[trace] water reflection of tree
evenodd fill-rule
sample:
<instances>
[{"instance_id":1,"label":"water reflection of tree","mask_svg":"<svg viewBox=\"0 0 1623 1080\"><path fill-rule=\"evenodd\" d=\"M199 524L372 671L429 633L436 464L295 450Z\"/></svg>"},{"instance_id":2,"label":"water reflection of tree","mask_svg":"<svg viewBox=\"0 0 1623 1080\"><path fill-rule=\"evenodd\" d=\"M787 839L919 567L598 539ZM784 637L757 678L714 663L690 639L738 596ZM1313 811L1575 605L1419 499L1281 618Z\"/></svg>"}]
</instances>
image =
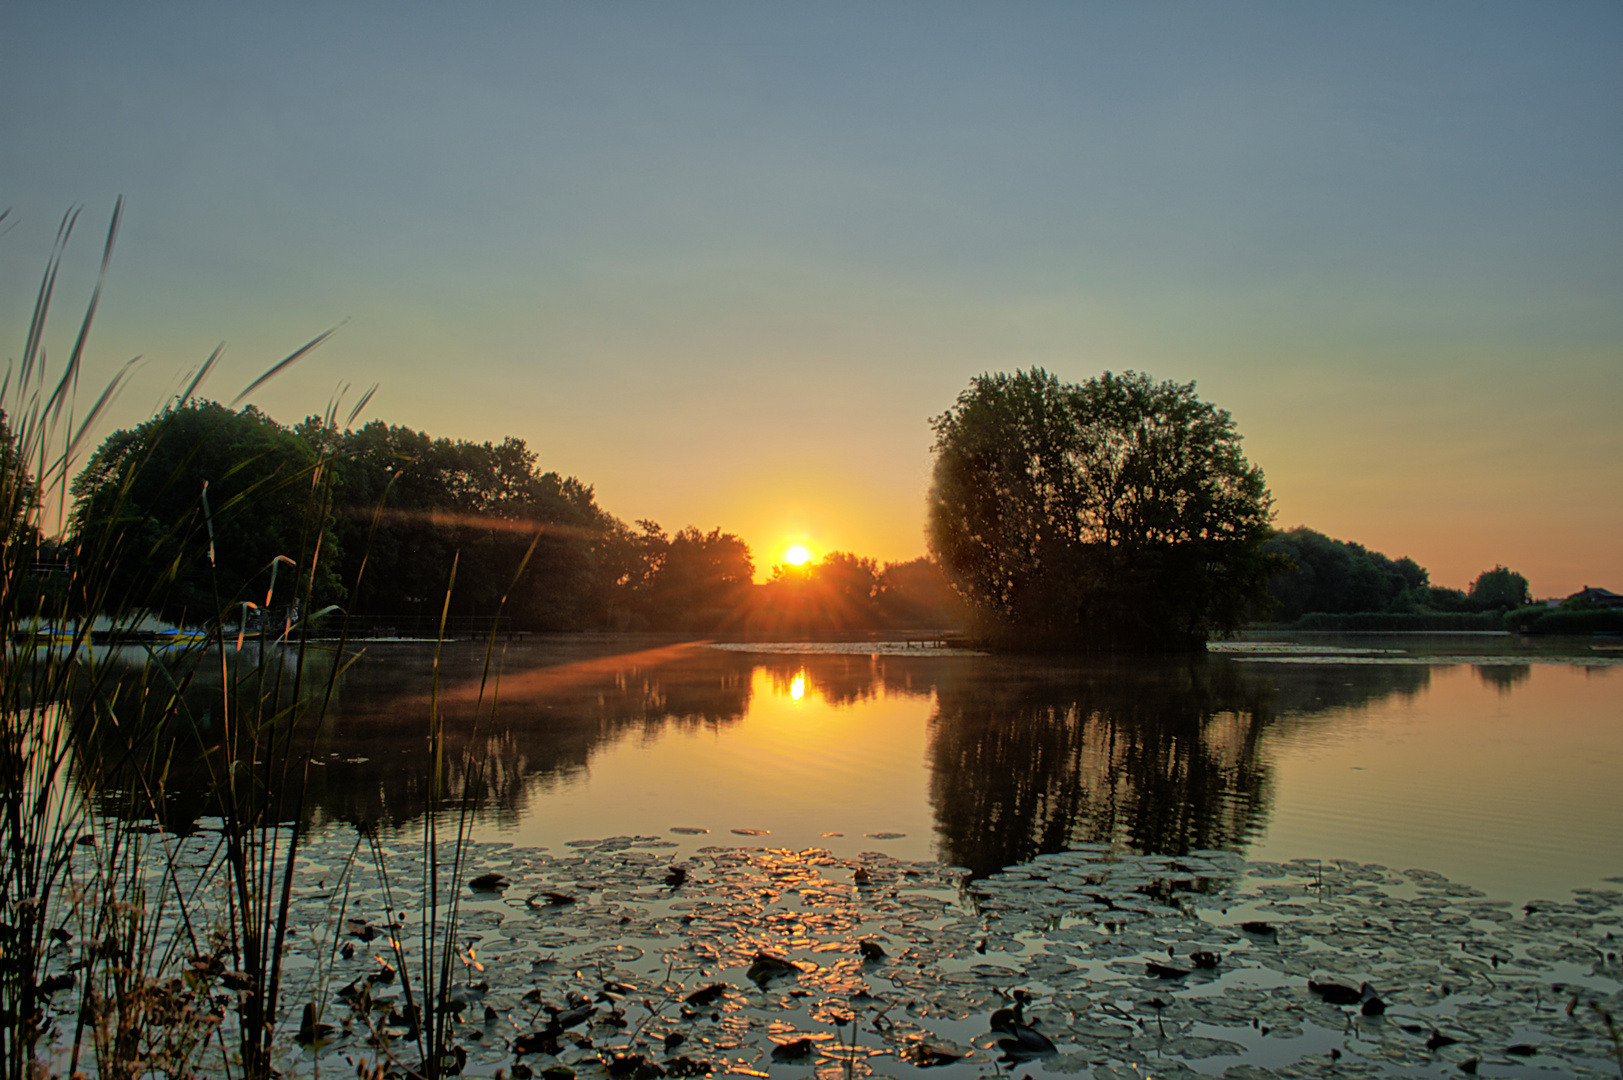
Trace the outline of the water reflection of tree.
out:
<instances>
[{"instance_id":1,"label":"water reflection of tree","mask_svg":"<svg viewBox=\"0 0 1623 1080\"><path fill-rule=\"evenodd\" d=\"M503 823L521 818L534 794L579 776L600 746L626 739L653 740L670 730L718 730L742 721L749 709L755 668L763 668L774 693L786 693L799 674L807 691L840 708L891 695L936 695L931 723L931 795L944 857L982 872L1088 840L1154 853L1241 845L1262 827L1269 801L1269 776L1261 745L1386 698L1419 694L1429 682L1428 666L1238 662L1222 658L1097 660L1071 666L1008 658L848 654L771 656L668 643L668 639L581 636L517 648L505 658L497 708L480 691L484 652L467 642L448 645L440 657L438 707L445 720L450 775L441 797L450 805L463 789L462 761L475 762L484 782L484 813ZM309 786L301 806L289 790L284 818L410 823L427 805L427 729L435 650L416 644L375 646L342 677L329 718L309 731ZM204 670L185 691L186 707L175 711L170 759L143 783L165 783L172 827L212 812L209 772L195 751L214 737L209 703L220 695ZM169 690L161 688L146 708L170 708ZM126 695L121 711L141 707L139 695ZM179 726L186 715L200 738Z\"/></svg>"},{"instance_id":2,"label":"water reflection of tree","mask_svg":"<svg viewBox=\"0 0 1623 1080\"><path fill-rule=\"evenodd\" d=\"M1279 718L1312 716L1333 709L1360 708L1391 697L1412 701L1430 686L1431 668L1429 664L1287 662L1240 662L1250 678L1266 685L1268 704L1272 715Z\"/></svg>"},{"instance_id":3,"label":"water reflection of tree","mask_svg":"<svg viewBox=\"0 0 1623 1080\"><path fill-rule=\"evenodd\" d=\"M1474 665L1475 674L1483 683L1496 689L1502 694L1508 694L1517 686L1531 678L1531 664L1492 664L1490 665Z\"/></svg>"},{"instance_id":4,"label":"water reflection of tree","mask_svg":"<svg viewBox=\"0 0 1623 1080\"><path fill-rule=\"evenodd\" d=\"M466 643L450 643L440 655L437 706L445 723L448 772L442 797L449 806L465 791L465 763L472 763L483 786L482 809L500 823L517 820L534 788L545 788L584 769L597 746L626 737L654 738L665 729L719 728L740 721L749 705L751 661L737 654L648 641L586 637L508 655L500 681L484 679L484 650ZM280 791L282 819L365 821L400 825L421 816L428 801L427 730L435 666L432 646L374 644L342 677L327 717L306 727L299 741L311 760L306 787ZM119 730L151 731L155 709L166 711L168 752L156 761L110 739L94 756L93 767L103 774L116 765L121 778L98 786L117 792L152 792L131 807L111 795L103 804L107 813L158 813L170 828L181 829L212 811L213 771L206 760L218 736L214 719L220 697L220 677L204 665L175 701L166 685L146 685L134 670L117 684L106 705L123 718Z\"/></svg>"},{"instance_id":5,"label":"water reflection of tree","mask_svg":"<svg viewBox=\"0 0 1623 1080\"><path fill-rule=\"evenodd\" d=\"M199 818L221 812L216 780L223 785L227 770L222 750L222 678L216 655L174 649L149 656L134 647L115 649L79 667L69 701L77 734L73 765L75 782L101 815L157 821L178 832L187 832ZM258 650L250 645L232 665L239 686L230 703L239 737L238 773L273 758L272 738L298 751L318 741L321 689L334 659L329 651L313 648L303 658L304 678L298 678L299 657L293 650L276 650L262 667L257 664ZM296 776L279 791L254 793L271 820L291 820L298 815L300 791ZM273 727L263 718L275 715L282 721Z\"/></svg>"},{"instance_id":6,"label":"water reflection of tree","mask_svg":"<svg viewBox=\"0 0 1623 1080\"><path fill-rule=\"evenodd\" d=\"M932 798L945 859L980 873L1083 842L1105 843L1141 852L1174 854L1202 848L1241 847L1266 821L1271 781L1260 749L1266 731L1279 724L1297 725L1329 710L1420 690L1430 675L1425 667L1250 665L1203 657L1180 660L1122 659L1070 666L984 660L960 668L938 685L938 709L932 720Z\"/></svg>"},{"instance_id":7,"label":"water reflection of tree","mask_svg":"<svg viewBox=\"0 0 1623 1080\"><path fill-rule=\"evenodd\" d=\"M725 727L743 719L750 699L750 662L735 654L689 646L651 646L602 639L576 644L573 655L512 655L500 680L496 708L490 708L490 686L480 699L482 656L463 647L442 658L439 705L447 727L447 760L453 762L444 795L452 799L464 789L463 761L473 763L483 784L482 813L503 824L517 821L534 790L549 788L584 770L597 747L628 737L650 739L673 727L682 730ZM422 649L391 651L358 665L345 679L343 706L324 747L328 754L312 793L327 815L344 820L402 823L422 814L427 771L421 758L432 670Z\"/></svg>"},{"instance_id":8,"label":"water reflection of tree","mask_svg":"<svg viewBox=\"0 0 1623 1080\"><path fill-rule=\"evenodd\" d=\"M627 738L657 739L670 730L719 729L742 721L749 707L754 668L764 666L775 692L785 693L797 674L805 674L808 690L834 705L856 704L882 693L927 694L934 688L933 667L893 657L845 654L821 656L764 656L634 637L551 639L543 649L518 649L509 655L496 710L477 706L482 654L467 645L454 646L442 659L440 706L447 720L448 760L476 762L485 786L482 812L505 824L518 820L533 793L563 783L585 770L596 748ZM415 645L378 648L344 677L338 714L323 737L322 758L310 795L324 816L349 821L407 822L422 812L426 771L421 759L433 652ZM462 790L464 775L457 766L447 782L447 799Z\"/></svg>"},{"instance_id":9,"label":"water reflection of tree","mask_svg":"<svg viewBox=\"0 0 1623 1080\"><path fill-rule=\"evenodd\" d=\"M1237 844L1255 829L1266 788L1256 750L1259 727L1254 688L1233 665L1194 660L1155 663L1138 660L1002 673L984 663L966 677L942 682L932 729L932 798L946 858L981 874L1045 851L1063 850L1080 842L1103 842L1158 853Z\"/></svg>"}]
</instances>

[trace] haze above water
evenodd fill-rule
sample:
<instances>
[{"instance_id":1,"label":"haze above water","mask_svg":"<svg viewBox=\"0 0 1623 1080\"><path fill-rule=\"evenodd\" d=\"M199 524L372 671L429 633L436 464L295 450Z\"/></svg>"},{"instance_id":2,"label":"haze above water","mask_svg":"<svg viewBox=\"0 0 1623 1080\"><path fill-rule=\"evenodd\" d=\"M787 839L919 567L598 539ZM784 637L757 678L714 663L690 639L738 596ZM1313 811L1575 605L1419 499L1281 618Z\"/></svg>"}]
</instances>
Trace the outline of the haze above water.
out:
<instances>
[{"instance_id":1,"label":"haze above water","mask_svg":"<svg viewBox=\"0 0 1623 1080\"><path fill-rule=\"evenodd\" d=\"M1061 663L863 644L790 646L676 644L651 638L575 637L507 646L496 711L477 710L480 650L451 645L441 665L440 704L456 746L484 756L491 793L477 825L480 837L555 848L575 839L659 834L692 849L712 844L883 851L904 859L932 858L985 872L1084 841L1153 854L1225 847L1253 859L1338 858L1429 869L1510 900L1552 897L1623 874L1623 801L1616 796L1623 765L1622 655L1579 642L1528 649L1498 637L1317 639L1305 646L1238 642L1193 659L1118 658ZM377 643L345 679L316 782L317 814L327 819L383 821L410 830L423 814L422 748L433 646Z\"/></svg>"}]
</instances>

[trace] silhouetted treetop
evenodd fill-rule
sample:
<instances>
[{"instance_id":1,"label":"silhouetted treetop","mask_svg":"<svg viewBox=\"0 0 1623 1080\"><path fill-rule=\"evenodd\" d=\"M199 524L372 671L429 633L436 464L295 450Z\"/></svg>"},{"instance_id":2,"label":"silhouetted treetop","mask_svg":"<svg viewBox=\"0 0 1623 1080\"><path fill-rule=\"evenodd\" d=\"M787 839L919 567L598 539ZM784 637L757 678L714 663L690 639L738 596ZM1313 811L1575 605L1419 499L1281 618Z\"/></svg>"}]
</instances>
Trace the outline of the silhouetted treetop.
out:
<instances>
[{"instance_id":1,"label":"silhouetted treetop","mask_svg":"<svg viewBox=\"0 0 1623 1080\"><path fill-rule=\"evenodd\" d=\"M936 462L928 504L930 549L974 611L979 632L995 644L1091 650L1188 648L1202 645L1208 634L1236 629L1265 588L1271 564L1260 548L1270 531L1271 504L1261 470L1246 462L1230 415L1196 397L1193 384L1158 382L1138 373L1106 374L1079 385L1062 383L1044 370L979 376L946 413L934 419Z\"/></svg>"},{"instance_id":2,"label":"silhouetted treetop","mask_svg":"<svg viewBox=\"0 0 1623 1080\"><path fill-rule=\"evenodd\" d=\"M1472 602L1484 608L1501 609L1511 609L1531 603L1531 595L1528 581L1524 576L1505 567L1496 565L1494 569L1482 572L1468 589L1468 596Z\"/></svg>"},{"instance_id":3,"label":"silhouetted treetop","mask_svg":"<svg viewBox=\"0 0 1623 1080\"><path fill-rule=\"evenodd\" d=\"M312 598L319 604L338 599L343 591L333 567L335 541L320 492L315 490L317 453L306 441L249 405L238 413L214 402L189 402L173 406L137 427L112 433L92 455L71 487L76 501L71 525L80 548L76 557L110 566L114 605L148 608L173 621L203 622L215 616L221 605L248 599L263 604L273 562L281 558L296 563L297 574L282 572L272 604L286 604L302 591L306 576L314 574ZM316 559L318 535L323 556Z\"/></svg>"}]
</instances>

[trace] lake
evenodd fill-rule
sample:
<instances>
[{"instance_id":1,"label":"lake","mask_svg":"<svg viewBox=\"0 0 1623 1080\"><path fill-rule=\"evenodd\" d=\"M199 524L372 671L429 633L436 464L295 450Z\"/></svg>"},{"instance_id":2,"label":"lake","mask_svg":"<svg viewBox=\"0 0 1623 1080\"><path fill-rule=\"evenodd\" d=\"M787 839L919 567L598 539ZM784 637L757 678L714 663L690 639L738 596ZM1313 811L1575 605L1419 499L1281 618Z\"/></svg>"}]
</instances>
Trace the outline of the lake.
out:
<instances>
[{"instance_id":1,"label":"lake","mask_svg":"<svg viewBox=\"0 0 1623 1080\"><path fill-rule=\"evenodd\" d=\"M1498 635L1242 638L1190 657L1002 658L905 642L751 643L576 635L504 644L493 656L471 643L370 642L343 676L315 742L297 860L288 864L283 1034L292 1034L302 1001L334 1023L330 1041L279 1041L282 1075L317 1076L412 1052L403 983L430 969L431 941L455 942L451 1036L471 1075L648 1076L1058 1078L1478 1075L1523 1080L1618 1074L1623 1054L1604 1025L1623 1008L1623 799L1622 655L1606 641L1521 641ZM224 833L206 797L207 779L177 755L167 776L169 831L153 830L145 888L216 899ZM470 843L457 845L450 811L426 846L429 716L443 720L450 767L439 802L479 782ZM65 1061L76 1005L62 1001L54 1052ZM206 735L214 696L200 682L188 695ZM74 844L73 873L90 876L101 847ZM51 958L65 980L73 952Z\"/></svg>"},{"instance_id":2,"label":"lake","mask_svg":"<svg viewBox=\"0 0 1623 1080\"><path fill-rule=\"evenodd\" d=\"M893 643L705 644L659 638L585 635L504 645L479 703L484 650L462 642L444 647L437 699L455 750L483 763L489 794L477 818L477 836L548 848L583 837L660 836L693 848L720 843L891 855L968 867L978 874L1087 842L1147 855L1218 847L1260 860L1343 859L1428 869L1518 903L1623 875L1623 655L1586 640L1529 644L1498 635L1256 638L1216 644L1206 656L1166 659L1123 657L1068 662L986 656ZM410 832L423 813L422 749L435 653L430 644L375 642L345 679L320 749L314 813L322 820L375 821Z\"/></svg>"}]
</instances>

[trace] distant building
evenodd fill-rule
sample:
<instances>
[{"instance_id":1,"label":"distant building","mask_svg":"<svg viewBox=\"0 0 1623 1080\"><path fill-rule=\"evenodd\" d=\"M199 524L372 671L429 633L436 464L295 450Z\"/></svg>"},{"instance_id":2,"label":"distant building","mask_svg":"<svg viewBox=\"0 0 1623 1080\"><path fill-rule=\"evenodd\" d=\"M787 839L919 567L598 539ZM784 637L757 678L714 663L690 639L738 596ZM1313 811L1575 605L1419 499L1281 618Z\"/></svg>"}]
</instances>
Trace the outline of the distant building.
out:
<instances>
[{"instance_id":1,"label":"distant building","mask_svg":"<svg viewBox=\"0 0 1623 1080\"><path fill-rule=\"evenodd\" d=\"M1595 607L1623 609L1623 596L1606 589L1586 586L1584 589L1566 598L1566 603L1580 604Z\"/></svg>"}]
</instances>

